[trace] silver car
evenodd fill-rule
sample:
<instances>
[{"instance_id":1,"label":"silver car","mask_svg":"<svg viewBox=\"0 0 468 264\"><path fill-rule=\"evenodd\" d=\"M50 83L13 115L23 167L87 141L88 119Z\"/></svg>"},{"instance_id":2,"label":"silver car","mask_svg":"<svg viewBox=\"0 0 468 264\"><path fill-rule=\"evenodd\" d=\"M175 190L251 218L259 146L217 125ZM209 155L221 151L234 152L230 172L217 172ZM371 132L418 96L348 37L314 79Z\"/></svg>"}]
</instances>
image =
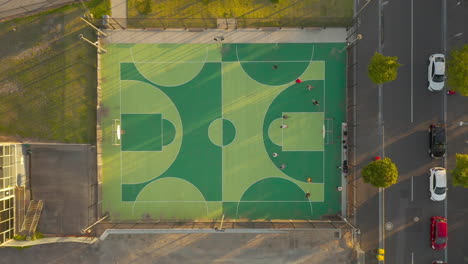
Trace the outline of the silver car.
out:
<instances>
[{"instance_id":1,"label":"silver car","mask_svg":"<svg viewBox=\"0 0 468 264\"><path fill-rule=\"evenodd\" d=\"M430 169L430 175L429 179L431 200L436 201L442 201L446 198L447 188L447 179L446 172L445 168L439 167L435 167Z\"/></svg>"},{"instance_id":2,"label":"silver car","mask_svg":"<svg viewBox=\"0 0 468 264\"><path fill-rule=\"evenodd\" d=\"M428 74L428 84L429 82L428 89L431 91L440 91L444 88L445 82L445 56L442 54L434 54L429 57Z\"/></svg>"}]
</instances>

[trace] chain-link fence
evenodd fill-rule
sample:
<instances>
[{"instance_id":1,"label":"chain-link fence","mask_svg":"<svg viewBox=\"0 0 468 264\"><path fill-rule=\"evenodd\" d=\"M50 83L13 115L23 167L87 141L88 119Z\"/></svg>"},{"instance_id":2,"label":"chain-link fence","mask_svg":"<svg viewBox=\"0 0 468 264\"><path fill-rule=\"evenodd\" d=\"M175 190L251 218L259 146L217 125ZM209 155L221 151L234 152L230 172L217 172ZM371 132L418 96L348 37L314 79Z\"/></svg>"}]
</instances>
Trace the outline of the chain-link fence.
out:
<instances>
[{"instance_id":1,"label":"chain-link fence","mask_svg":"<svg viewBox=\"0 0 468 264\"><path fill-rule=\"evenodd\" d=\"M93 19L93 24L102 27L114 29L137 28L152 28L157 29L180 28L187 29L191 28L212 29L216 28L225 29L256 28L269 27L305 28L308 27L347 27L351 22L351 18L337 17L298 18L297 17L269 18L183 18L118 18L108 17L101 19Z\"/></svg>"},{"instance_id":2,"label":"chain-link fence","mask_svg":"<svg viewBox=\"0 0 468 264\"><path fill-rule=\"evenodd\" d=\"M183 229L189 232L190 230L211 229L219 230L221 226L224 229L270 229L292 230L311 229L352 229L352 227L344 221L337 219L333 220L318 220L302 221L298 220L292 221L231 221L227 220L222 223L220 221L214 222L148 222L128 223L104 221L96 225L93 229L93 235L100 236L106 229L129 229L133 230L150 229Z\"/></svg>"}]
</instances>

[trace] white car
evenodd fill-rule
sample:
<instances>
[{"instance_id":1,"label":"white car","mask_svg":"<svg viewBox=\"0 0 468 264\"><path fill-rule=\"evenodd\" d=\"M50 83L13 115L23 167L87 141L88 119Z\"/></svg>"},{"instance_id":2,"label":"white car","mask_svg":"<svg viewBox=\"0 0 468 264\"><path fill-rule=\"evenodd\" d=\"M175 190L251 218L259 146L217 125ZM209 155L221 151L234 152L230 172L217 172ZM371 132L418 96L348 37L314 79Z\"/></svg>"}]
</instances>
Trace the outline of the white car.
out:
<instances>
[{"instance_id":1,"label":"white car","mask_svg":"<svg viewBox=\"0 0 468 264\"><path fill-rule=\"evenodd\" d=\"M431 91L440 91L444 88L445 80L445 56L442 54L434 54L429 57L428 74L428 82L429 84L428 89Z\"/></svg>"},{"instance_id":2,"label":"white car","mask_svg":"<svg viewBox=\"0 0 468 264\"><path fill-rule=\"evenodd\" d=\"M439 167L435 167L430 169L430 175L429 180L430 188L431 200L436 201L442 201L446 198L447 188L447 179L446 172L445 168Z\"/></svg>"}]
</instances>

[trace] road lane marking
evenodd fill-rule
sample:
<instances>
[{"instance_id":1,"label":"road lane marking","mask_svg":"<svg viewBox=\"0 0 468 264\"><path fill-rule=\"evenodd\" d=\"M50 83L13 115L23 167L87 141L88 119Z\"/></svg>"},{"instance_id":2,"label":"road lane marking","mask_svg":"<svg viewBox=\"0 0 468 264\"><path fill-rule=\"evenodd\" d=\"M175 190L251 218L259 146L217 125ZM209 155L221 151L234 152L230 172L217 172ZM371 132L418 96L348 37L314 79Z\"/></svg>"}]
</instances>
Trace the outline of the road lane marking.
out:
<instances>
[{"instance_id":1,"label":"road lane marking","mask_svg":"<svg viewBox=\"0 0 468 264\"><path fill-rule=\"evenodd\" d=\"M413 123L413 0L411 0L411 87L410 91L411 95L411 123Z\"/></svg>"},{"instance_id":2,"label":"road lane marking","mask_svg":"<svg viewBox=\"0 0 468 264\"><path fill-rule=\"evenodd\" d=\"M414 176L411 176L411 202L413 202L413 180Z\"/></svg>"}]
</instances>

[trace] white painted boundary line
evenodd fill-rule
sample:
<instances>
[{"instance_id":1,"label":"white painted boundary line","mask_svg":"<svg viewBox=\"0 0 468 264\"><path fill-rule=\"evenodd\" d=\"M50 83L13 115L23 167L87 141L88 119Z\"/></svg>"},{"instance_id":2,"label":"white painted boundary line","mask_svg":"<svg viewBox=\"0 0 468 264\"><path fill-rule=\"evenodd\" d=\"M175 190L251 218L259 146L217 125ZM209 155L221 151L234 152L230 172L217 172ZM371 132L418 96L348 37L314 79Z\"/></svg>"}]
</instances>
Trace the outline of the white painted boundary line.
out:
<instances>
[{"instance_id":1,"label":"white painted boundary line","mask_svg":"<svg viewBox=\"0 0 468 264\"><path fill-rule=\"evenodd\" d=\"M318 202L323 202L326 200L314 200L294 201L288 201L290 200L282 201L273 200L269 201L218 201L185 201L179 200L181 201L121 201L124 203L203 203L211 203L229 202L236 203L275 203L279 202L284 203L299 203ZM317 184L324 185L324 183L306 183L309 185ZM271 177L274 178L279 178L283 179L288 180L294 183L294 182L286 178L280 177ZM260 179L263 180L265 179Z\"/></svg>"},{"instance_id":2,"label":"white painted boundary line","mask_svg":"<svg viewBox=\"0 0 468 264\"><path fill-rule=\"evenodd\" d=\"M189 63L187 64L194 63L231 63L235 62L246 63L279 63L283 62L288 63L294 63L301 62L308 63L313 61L311 60L306 60L286 61L240 61L235 60L237 61L129 61L131 62L123 61L119 62L122 63L131 63L150 64L154 64L175 63ZM315 62L326 62L323 60L312 60Z\"/></svg>"},{"instance_id":3,"label":"white painted boundary line","mask_svg":"<svg viewBox=\"0 0 468 264\"><path fill-rule=\"evenodd\" d=\"M443 53L446 54L447 52L447 2L446 0L442 0L442 34L442 45ZM446 128L447 124L447 95L444 91L443 99L444 113L444 125ZM447 219L448 213L448 195L447 197L444 201L444 215ZM447 246L444 250L444 254L445 262L449 263L448 262L448 248ZM444 158L444 167L447 168L447 154ZM446 134L446 138L445 139L447 143L447 132ZM448 149L446 149L446 152L448 152Z\"/></svg>"},{"instance_id":4,"label":"white painted boundary line","mask_svg":"<svg viewBox=\"0 0 468 264\"><path fill-rule=\"evenodd\" d=\"M411 103L411 123L413 123L414 118L413 114L414 116L413 89L413 46L414 48L413 33L414 26L413 19L413 0L411 0L411 64L411 72L410 76L411 85L410 83Z\"/></svg>"},{"instance_id":5,"label":"white painted boundary line","mask_svg":"<svg viewBox=\"0 0 468 264\"><path fill-rule=\"evenodd\" d=\"M318 229L304 228L283 228L273 229L269 228L261 229L243 229L239 228L231 229L225 229L222 233L212 228L206 228L204 229L109 229L105 230L103 234L99 238L100 240L104 240L110 235L125 235L132 234L136 235L155 234L186 234L190 233L197 234L220 234L227 233L250 234L284 234L288 233L292 231L308 231L310 232L327 230L332 231L337 231L342 230L337 228L322 228Z\"/></svg>"},{"instance_id":6,"label":"white painted boundary line","mask_svg":"<svg viewBox=\"0 0 468 264\"><path fill-rule=\"evenodd\" d=\"M414 180L414 176L411 176L411 202L413 202L414 198L413 200L414 196L413 198L413 192Z\"/></svg>"}]
</instances>

